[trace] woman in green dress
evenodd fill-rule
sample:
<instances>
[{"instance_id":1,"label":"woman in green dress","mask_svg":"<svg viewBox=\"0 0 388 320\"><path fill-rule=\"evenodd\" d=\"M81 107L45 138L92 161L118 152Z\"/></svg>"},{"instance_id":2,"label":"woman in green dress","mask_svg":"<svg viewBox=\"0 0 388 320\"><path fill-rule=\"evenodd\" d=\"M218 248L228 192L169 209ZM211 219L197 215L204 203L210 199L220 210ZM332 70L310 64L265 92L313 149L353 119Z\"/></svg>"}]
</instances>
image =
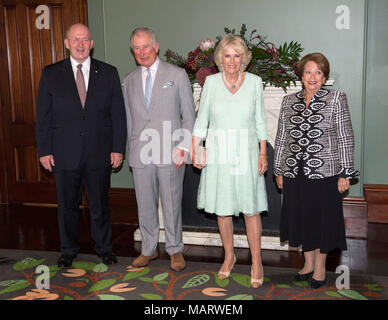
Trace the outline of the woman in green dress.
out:
<instances>
[{"instance_id":1,"label":"woman in green dress","mask_svg":"<svg viewBox=\"0 0 388 320\"><path fill-rule=\"evenodd\" d=\"M198 115L193 129L192 160L194 166L202 170L198 194L197 207L209 213L216 214L221 238L225 252L224 262L218 274L219 279L228 278L236 260L233 241L233 222L232 217L243 213L245 221L248 241L252 258L251 275L251 286L256 288L261 286L263 282L263 270L261 256L261 235L262 229L260 213L268 209L264 175L267 169L267 133L264 107L263 102L263 85L260 77L244 71L251 58L251 54L242 38L228 33L217 46L215 53L215 60L220 72L207 77L203 88ZM200 146L206 138L206 148Z\"/></svg>"}]
</instances>

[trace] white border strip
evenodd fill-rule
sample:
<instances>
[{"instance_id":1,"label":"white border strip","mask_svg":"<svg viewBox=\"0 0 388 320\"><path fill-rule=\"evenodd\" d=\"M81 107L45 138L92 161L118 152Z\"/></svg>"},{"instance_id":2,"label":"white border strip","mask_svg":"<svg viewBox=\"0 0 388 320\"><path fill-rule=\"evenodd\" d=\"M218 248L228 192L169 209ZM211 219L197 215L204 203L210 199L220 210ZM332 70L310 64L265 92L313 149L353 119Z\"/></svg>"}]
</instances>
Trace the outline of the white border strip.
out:
<instances>
[{"instance_id":1,"label":"white border strip","mask_svg":"<svg viewBox=\"0 0 388 320\"><path fill-rule=\"evenodd\" d=\"M183 231L182 235L184 244L196 245L209 246L222 246L220 235L217 233L197 232ZM261 241L261 248L271 250L280 250L284 251L299 250L296 248L292 248L287 245L289 244L280 243L279 237L262 236ZM249 248L249 247L246 235L238 235L234 234L234 247L239 248ZM134 241L142 241L141 233L139 227L134 233ZM159 243L165 243L165 231L160 229L159 238Z\"/></svg>"}]
</instances>

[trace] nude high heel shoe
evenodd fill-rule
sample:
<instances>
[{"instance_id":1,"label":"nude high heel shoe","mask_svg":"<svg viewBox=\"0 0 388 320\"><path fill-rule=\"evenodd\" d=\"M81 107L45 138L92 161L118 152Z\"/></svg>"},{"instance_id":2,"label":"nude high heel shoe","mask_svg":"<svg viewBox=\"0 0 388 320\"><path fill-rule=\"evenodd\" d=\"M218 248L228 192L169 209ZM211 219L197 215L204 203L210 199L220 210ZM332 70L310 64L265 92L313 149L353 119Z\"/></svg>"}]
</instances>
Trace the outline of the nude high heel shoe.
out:
<instances>
[{"instance_id":1,"label":"nude high heel shoe","mask_svg":"<svg viewBox=\"0 0 388 320\"><path fill-rule=\"evenodd\" d=\"M260 279L256 279L252 277L253 273L252 270L252 266L251 269L251 287L254 288L260 288L258 287L262 286L264 278L263 266L261 266L262 270L262 278Z\"/></svg>"},{"instance_id":2,"label":"nude high heel shoe","mask_svg":"<svg viewBox=\"0 0 388 320\"><path fill-rule=\"evenodd\" d=\"M223 280L229 277L232 270L236 262L236 260L237 260L235 255L234 254L233 261L233 262L231 267L229 271L225 272L219 271L218 274L218 278L219 280Z\"/></svg>"}]
</instances>

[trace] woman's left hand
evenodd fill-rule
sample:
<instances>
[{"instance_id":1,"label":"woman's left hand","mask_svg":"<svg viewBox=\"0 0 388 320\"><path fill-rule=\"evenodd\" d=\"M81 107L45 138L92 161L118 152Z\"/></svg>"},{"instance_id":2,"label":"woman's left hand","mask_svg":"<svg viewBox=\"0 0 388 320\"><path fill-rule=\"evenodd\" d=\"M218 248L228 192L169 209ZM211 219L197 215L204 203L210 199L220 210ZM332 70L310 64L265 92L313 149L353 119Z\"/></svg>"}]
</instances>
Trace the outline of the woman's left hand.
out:
<instances>
[{"instance_id":1,"label":"woman's left hand","mask_svg":"<svg viewBox=\"0 0 388 320\"><path fill-rule=\"evenodd\" d=\"M345 178L339 177L338 182L338 190L341 194L342 193L348 190L350 186L350 180Z\"/></svg>"},{"instance_id":2,"label":"woman's left hand","mask_svg":"<svg viewBox=\"0 0 388 320\"><path fill-rule=\"evenodd\" d=\"M267 170L268 166L267 156L265 155L259 154L258 159L258 168L259 174L260 176L264 174Z\"/></svg>"}]
</instances>

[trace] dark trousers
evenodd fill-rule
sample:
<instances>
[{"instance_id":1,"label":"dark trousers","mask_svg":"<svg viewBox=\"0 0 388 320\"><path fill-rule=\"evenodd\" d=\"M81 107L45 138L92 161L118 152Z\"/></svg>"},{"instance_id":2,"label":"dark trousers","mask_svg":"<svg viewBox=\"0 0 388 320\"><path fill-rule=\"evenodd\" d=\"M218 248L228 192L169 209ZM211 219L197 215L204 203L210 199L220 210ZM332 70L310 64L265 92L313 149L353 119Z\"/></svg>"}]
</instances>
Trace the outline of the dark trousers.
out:
<instances>
[{"instance_id":1,"label":"dark trousers","mask_svg":"<svg viewBox=\"0 0 388 320\"><path fill-rule=\"evenodd\" d=\"M111 243L112 235L111 225L109 216L108 197L108 190L110 182L110 177L111 167L91 170L82 160L79 168L70 171L54 168L58 201L58 218L61 248L61 253L67 255L75 256L79 251L78 236L78 229L80 213L79 208L82 198L82 187L84 184L89 204L89 208L91 228L91 234L95 244L94 249L99 256L112 251L112 247Z\"/></svg>"}]
</instances>

